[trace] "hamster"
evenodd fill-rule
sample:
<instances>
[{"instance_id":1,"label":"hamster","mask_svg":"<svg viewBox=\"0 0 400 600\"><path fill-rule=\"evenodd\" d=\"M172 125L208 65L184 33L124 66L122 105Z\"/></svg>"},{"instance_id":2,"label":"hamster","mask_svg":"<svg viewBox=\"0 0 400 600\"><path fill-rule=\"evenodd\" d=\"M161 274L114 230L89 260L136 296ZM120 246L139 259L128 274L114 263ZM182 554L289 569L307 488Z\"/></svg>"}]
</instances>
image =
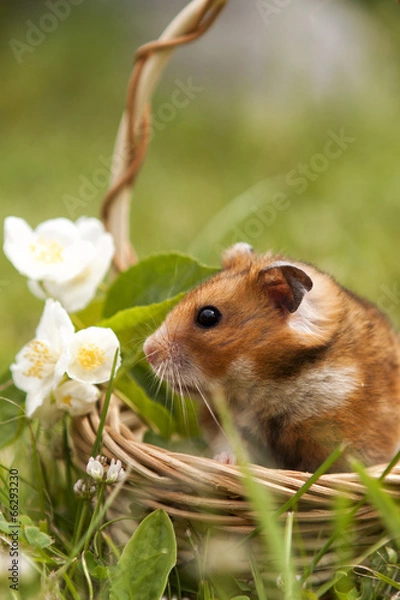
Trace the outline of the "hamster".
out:
<instances>
[{"instance_id":1,"label":"hamster","mask_svg":"<svg viewBox=\"0 0 400 600\"><path fill-rule=\"evenodd\" d=\"M144 352L155 373L183 395L201 395L209 405L217 388L223 391L235 423L250 447L255 448L265 464L286 469L314 472L338 445L344 443L346 449L332 471L349 470L348 457L355 456L367 465L389 462L400 448L400 338L385 315L372 304L342 287L331 277L310 264L290 260L270 252L258 256L249 244L239 243L224 251L222 270L187 294L170 312L161 326L145 341ZM221 439L203 404L203 421L216 441L215 449L222 452Z\"/></svg>"}]
</instances>

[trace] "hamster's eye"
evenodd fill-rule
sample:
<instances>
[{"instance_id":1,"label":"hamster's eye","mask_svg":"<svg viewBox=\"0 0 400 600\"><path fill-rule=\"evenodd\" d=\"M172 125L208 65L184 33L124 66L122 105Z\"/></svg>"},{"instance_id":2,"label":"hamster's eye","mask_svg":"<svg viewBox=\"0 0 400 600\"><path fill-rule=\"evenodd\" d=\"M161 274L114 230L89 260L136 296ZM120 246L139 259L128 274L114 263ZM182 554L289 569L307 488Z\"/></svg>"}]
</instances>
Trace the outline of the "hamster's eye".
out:
<instances>
[{"instance_id":1,"label":"hamster's eye","mask_svg":"<svg viewBox=\"0 0 400 600\"><path fill-rule=\"evenodd\" d=\"M222 315L220 311L216 307L212 306L207 306L200 308L197 314L196 319L196 324L204 328L209 328L214 327L221 321Z\"/></svg>"}]
</instances>

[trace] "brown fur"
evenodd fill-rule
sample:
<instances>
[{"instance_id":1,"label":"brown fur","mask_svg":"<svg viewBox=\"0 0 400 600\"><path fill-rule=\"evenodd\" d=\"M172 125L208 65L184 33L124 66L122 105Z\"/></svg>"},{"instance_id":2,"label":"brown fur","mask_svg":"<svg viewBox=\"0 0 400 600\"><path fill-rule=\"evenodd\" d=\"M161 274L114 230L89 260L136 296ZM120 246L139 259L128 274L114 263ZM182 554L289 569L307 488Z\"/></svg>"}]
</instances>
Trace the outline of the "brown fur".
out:
<instances>
[{"instance_id":1,"label":"brown fur","mask_svg":"<svg viewBox=\"0 0 400 600\"><path fill-rule=\"evenodd\" d=\"M346 456L356 455L368 465L390 460L400 447L400 339L385 316L373 305L342 288L330 277L310 265L267 254L258 257L246 244L239 244L225 252L222 271L190 292L171 312L164 323L145 343L145 352L156 371L178 389L191 394L199 388L210 403L216 386L224 390L236 422L245 436L279 467L314 471L342 441L348 445L344 458L334 466L335 470L347 469ZM221 322L213 328L200 328L196 322L196 315L202 306L216 306L222 314Z\"/></svg>"}]
</instances>

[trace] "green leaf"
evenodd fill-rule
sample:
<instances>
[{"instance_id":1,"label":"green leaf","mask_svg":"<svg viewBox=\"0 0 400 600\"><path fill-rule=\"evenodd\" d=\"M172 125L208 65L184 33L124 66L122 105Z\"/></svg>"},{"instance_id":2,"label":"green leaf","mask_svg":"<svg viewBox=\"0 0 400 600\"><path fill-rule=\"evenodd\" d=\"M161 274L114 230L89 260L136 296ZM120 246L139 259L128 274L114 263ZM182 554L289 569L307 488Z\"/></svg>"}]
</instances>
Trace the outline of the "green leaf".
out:
<instances>
[{"instance_id":1,"label":"green leaf","mask_svg":"<svg viewBox=\"0 0 400 600\"><path fill-rule=\"evenodd\" d=\"M339 600L359 600L360 596L351 578L344 572L340 572L343 576L338 582L338 584L334 587L335 593L335 597Z\"/></svg>"},{"instance_id":2,"label":"green leaf","mask_svg":"<svg viewBox=\"0 0 400 600\"><path fill-rule=\"evenodd\" d=\"M93 578L101 580L105 580L108 576L108 571L106 567L101 562L97 560L93 553L87 550L84 554L85 559L88 571Z\"/></svg>"},{"instance_id":3,"label":"green leaf","mask_svg":"<svg viewBox=\"0 0 400 600\"><path fill-rule=\"evenodd\" d=\"M5 520L3 515L4 514L0 513L0 531L4 533L9 534L10 528L14 527L12 523Z\"/></svg>"},{"instance_id":4,"label":"green leaf","mask_svg":"<svg viewBox=\"0 0 400 600\"><path fill-rule=\"evenodd\" d=\"M145 518L126 545L119 560L115 571L111 574L112 580L111 585L110 600L160 600L165 589L170 571L176 564L177 554L176 541L172 524L167 514L162 510L157 510Z\"/></svg>"},{"instance_id":5,"label":"green leaf","mask_svg":"<svg viewBox=\"0 0 400 600\"><path fill-rule=\"evenodd\" d=\"M168 253L150 256L119 275L110 288L104 305L104 316L109 317L122 310L134 306L145 306L162 302L190 289L200 282L216 273L218 269L203 265L191 257L178 253Z\"/></svg>"},{"instance_id":6,"label":"green leaf","mask_svg":"<svg viewBox=\"0 0 400 600\"><path fill-rule=\"evenodd\" d=\"M164 438L169 438L172 432L176 430L176 422L172 414L163 406L150 398L145 392L133 379L129 379L126 376L117 381L116 387L122 400L143 418L143 420L159 433Z\"/></svg>"},{"instance_id":7,"label":"green leaf","mask_svg":"<svg viewBox=\"0 0 400 600\"><path fill-rule=\"evenodd\" d=\"M22 432L27 422L24 411L22 407L25 401L25 393L20 390L13 385L10 372L8 370L0 380L1 387L0 406L0 450L14 442Z\"/></svg>"},{"instance_id":8,"label":"green leaf","mask_svg":"<svg viewBox=\"0 0 400 600\"><path fill-rule=\"evenodd\" d=\"M106 327L110 327L118 336L122 344L137 345L143 342L144 339L162 323L168 313L179 301L185 295L182 293L173 298L160 303L146 306L138 306L120 311L111 317L101 321L97 326Z\"/></svg>"},{"instance_id":9,"label":"green leaf","mask_svg":"<svg viewBox=\"0 0 400 600\"><path fill-rule=\"evenodd\" d=\"M25 537L29 545L34 548L38 548L42 549L47 547L53 544L52 538L46 534L40 531L39 527L32 526L28 526L23 529Z\"/></svg>"}]
</instances>

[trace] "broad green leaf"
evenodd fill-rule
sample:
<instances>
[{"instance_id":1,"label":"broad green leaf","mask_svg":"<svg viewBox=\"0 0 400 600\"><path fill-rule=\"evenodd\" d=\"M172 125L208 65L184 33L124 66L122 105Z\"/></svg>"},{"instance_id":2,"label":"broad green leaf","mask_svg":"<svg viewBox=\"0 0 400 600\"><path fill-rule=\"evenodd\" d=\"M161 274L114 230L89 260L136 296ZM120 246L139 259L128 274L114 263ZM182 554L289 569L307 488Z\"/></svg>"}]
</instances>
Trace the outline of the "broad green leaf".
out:
<instances>
[{"instance_id":1,"label":"broad green leaf","mask_svg":"<svg viewBox=\"0 0 400 600\"><path fill-rule=\"evenodd\" d=\"M172 432L176 430L176 423L172 414L163 406L149 397L145 392L133 379L128 379L126 376L117 381L116 387L122 400L143 418L143 420L159 433L163 438L169 438Z\"/></svg>"},{"instance_id":2,"label":"broad green leaf","mask_svg":"<svg viewBox=\"0 0 400 600\"><path fill-rule=\"evenodd\" d=\"M157 510L145 518L126 545L118 562L116 569L112 575L110 600L160 600L166 587L169 574L176 563L177 555L176 540L172 524L167 514L162 510Z\"/></svg>"},{"instance_id":3,"label":"broad green leaf","mask_svg":"<svg viewBox=\"0 0 400 600\"><path fill-rule=\"evenodd\" d=\"M47 547L53 544L52 538L46 534L40 531L39 527L31 526L26 526L23 530L26 539L29 545L34 548L38 548L42 549Z\"/></svg>"},{"instance_id":4,"label":"broad green leaf","mask_svg":"<svg viewBox=\"0 0 400 600\"><path fill-rule=\"evenodd\" d=\"M2 389L0 399L0 449L12 443L22 432L27 422L24 411L22 407L25 400L25 393L15 387L12 382L9 370L1 377Z\"/></svg>"},{"instance_id":5,"label":"broad green leaf","mask_svg":"<svg viewBox=\"0 0 400 600\"><path fill-rule=\"evenodd\" d=\"M186 255L177 253L153 255L143 260L118 276L111 286L107 295L104 308L104 316L109 317L122 310L134 306L145 306L159 303L166 299L172 298L180 293L185 292L207 278L216 273L218 269L206 266Z\"/></svg>"},{"instance_id":6,"label":"broad green leaf","mask_svg":"<svg viewBox=\"0 0 400 600\"><path fill-rule=\"evenodd\" d=\"M104 327L110 327L118 336L122 344L136 345L143 342L146 337L160 325L168 313L179 301L184 296L183 292L173 298L160 303L146 306L137 306L117 312L116 314L109 318L102 320L98 325Z\"/></svg>"}]
</instances>

